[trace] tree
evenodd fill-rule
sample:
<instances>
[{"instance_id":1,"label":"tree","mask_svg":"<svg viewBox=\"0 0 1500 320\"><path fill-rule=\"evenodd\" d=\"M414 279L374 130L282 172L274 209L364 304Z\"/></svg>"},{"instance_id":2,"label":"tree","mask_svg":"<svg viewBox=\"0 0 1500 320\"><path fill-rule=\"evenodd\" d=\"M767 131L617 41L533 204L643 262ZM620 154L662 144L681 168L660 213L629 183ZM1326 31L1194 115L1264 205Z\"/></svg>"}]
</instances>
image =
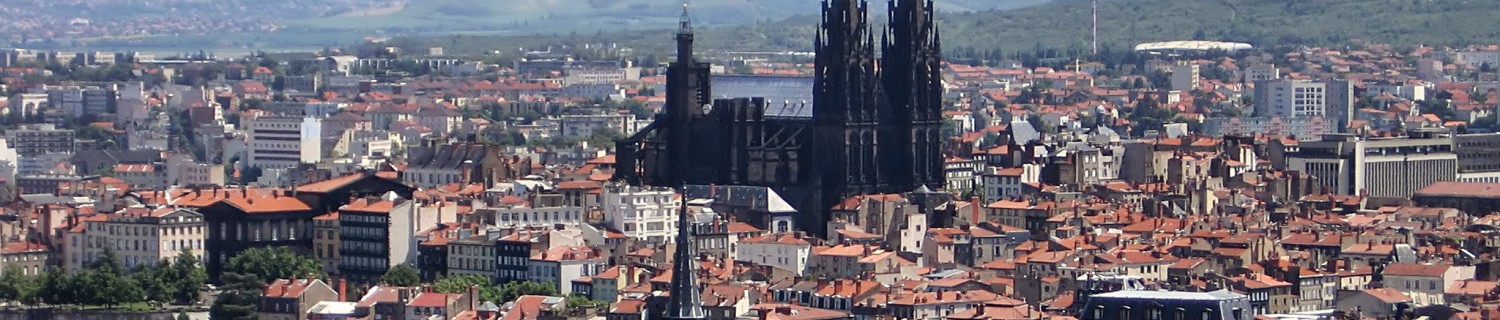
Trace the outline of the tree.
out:
<instances>
[{"instance_id":1,"label":"tree","mask_svg":"<svg viewBox=\"0 0 1500 320\"><path fill-rule=\"evenodd\" d=\"M391 268L381 277L381 281L388 285L404 287L416 286L421 284L420 273L414 268L406 264L402 264Z\"/></svg>"},{"instance_id":2,"label":"tree","mask_svg":"<svg viewBox=\"0 0 1500 320\"><path fill-rule=\"evenodd\" d=\"M505 284L499 288L499 301L513 301L521 296L530 295L553 296L558 294L557 289L550 285L538 282L528 281L522 282L513 282Z\"/></svg>"},{"instance_id":3,"label":"tree","mask_svg":"<svg viewBox=\"0 0 1500 320\"><path fill-rule=\"evenodd\" d=\"M38 289L35 277L28 277L23 274L21 269L17 268L5 268L0 274L0 299L15 301L21 301L28 304L36 294Z\"/></svg>"},{"instance_id":4,"label":"tree","mask_svg":"<svg viewBox=\"0 0 1500 320\"><path fill-rule=\"evenodd\" d=\"M596 307L600 303L582 295L570 295L565 301L565 308L571 311L578 311L585 308Z\"/></svg>"},{"instance_id":5,"label":"tree","mask_svg":"<svg viewBox=\"0 0 1500 320\"><path fill-rule=\"evenodd\" d=\"M198 301L200 297L200 290L208 279L206 271L194 254L183 248L170 266L171 277L168 284L171 288L173 300L180 304L190 304Z\"/></svg>"},{"instance_id":6,"label":"tree","mask_svg":"<svg viewBox=\"0 0 1500 320\"><path fill-rule=\"evenodd\" d=\"M625 137L620 131L608 127L594 130L586 141L588 142L591 147L596 147L608 149L613 149L616 141Z\"/></svg>"},{"instance_id":7,"label":"tree","mask_svg":"<svg viewBox=\"0 0 1500 320\"><path fill-rule=\"evenodd\" d=\"M257 308L265 282L261 282L257 276L237 273L226 273L222 279L225 285L210 309L210 319L219 319L251 320L257 318Z\"/></svg>"},{"instance_id":8,"label":"tree","mask_svg":"<svg viewBox=\"0 0 1500 320\"><path fill-rule=\"evenodd\" d=\"M156 267L138 267L129 275L129 279L143 292L145 300L157 302L167 302L172 301L173 295L172 287L168 280L171 275L171 271L170 260L163 259Z\"/></svg>"},{"instance_id":9,"label":"tree","mask_svg":"<svg viewBox=\"0 0 1500 320\"><path fill-rule=\"evenodd\" d=\"M260 283L268 283L277 279L314 276L319 277L323 276L321 264L314 258L294 252L286 247L264 247L248 249L243 251L229 260L225 268L225 272L251 276L258 279Z\"/></svg>"},{"instance_id":10,"label":"tree","mask_svg":"<svg viewBox=\"0 0 1500 320\"><path fill-rule=\"evenodd\" d=\"M433 283L433 290L442 293L460 293L467 292L471 286L478 286L481 301L503 302L508 300L502 300L499 290L490 279L484 276L474 275L462 275L460 276L452 276L440 279Z\"/></svg>"}]
</instances>

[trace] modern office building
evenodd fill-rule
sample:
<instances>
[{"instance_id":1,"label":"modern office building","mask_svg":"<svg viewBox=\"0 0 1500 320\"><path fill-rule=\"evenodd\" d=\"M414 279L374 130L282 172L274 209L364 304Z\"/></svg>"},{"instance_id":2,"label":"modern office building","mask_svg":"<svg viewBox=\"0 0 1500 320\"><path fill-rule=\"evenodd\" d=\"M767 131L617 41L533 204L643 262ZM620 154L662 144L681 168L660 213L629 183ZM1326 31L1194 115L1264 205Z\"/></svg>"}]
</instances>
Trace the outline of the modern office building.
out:
<instances>
[{"instance_id":1,"label":"modern office building","mask_svg":"<svg viewBox=\"0 0 1500 320\"><path fill-rule=\"evenodd\" d=\"M1407 137L1391 138L1365 138L1344 134L1330 134L1317 141L1305 141L1299 144L1299 151L1287 156L1288 170L1296 170L1319 178L1332 192L1340 194L1365 194L1370 196L1407 198L1420 188L1439 181L1453 181L1457 176L1458 156L1453 149L1453 138L1441 132L1429 131L1410 131Z\"/></svg>"}]
</instances>

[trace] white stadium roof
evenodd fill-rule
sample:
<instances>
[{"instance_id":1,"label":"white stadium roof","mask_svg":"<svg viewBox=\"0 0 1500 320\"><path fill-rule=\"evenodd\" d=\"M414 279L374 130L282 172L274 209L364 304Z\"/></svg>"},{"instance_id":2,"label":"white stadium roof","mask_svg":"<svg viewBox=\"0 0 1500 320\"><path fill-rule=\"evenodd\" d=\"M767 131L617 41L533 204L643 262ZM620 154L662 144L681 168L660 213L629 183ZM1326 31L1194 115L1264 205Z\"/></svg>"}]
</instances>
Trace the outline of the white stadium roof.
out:
<instances>
[{"instance_id":1,"label":"white stadium roof","mask_svg":"<svg viewBox=\"0 0 1500 320\"><path fill-rule=\"evenodd\" d=\"M1164 42L1143 43L1136 46L1134 51L1207 51L1211 50L1240 51L1253 49L1252 45L1244 43L1209 41L1168 41Z\"/></svg>"}]
</instances>

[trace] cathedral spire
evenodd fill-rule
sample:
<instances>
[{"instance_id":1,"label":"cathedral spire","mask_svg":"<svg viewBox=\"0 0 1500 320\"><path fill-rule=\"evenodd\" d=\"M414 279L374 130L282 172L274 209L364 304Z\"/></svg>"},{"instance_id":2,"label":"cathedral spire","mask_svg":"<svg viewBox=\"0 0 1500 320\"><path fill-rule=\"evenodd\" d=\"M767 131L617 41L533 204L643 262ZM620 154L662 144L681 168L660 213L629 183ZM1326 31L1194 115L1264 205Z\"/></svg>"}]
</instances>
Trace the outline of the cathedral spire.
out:
<instances>
[{"instance_id":1,"label":"cathedral spire","mask_svg":"<svg viewBox=\"0 0 1500 320\"><path fill-rule=\"evenodd\" d=\"M682 13L679 24L679 29L676 36L677 44L677 61L685 66L692 66L694 62L692 61L694 36L688 11L688 4L685 0L682 5Z\"/></svg>"},{"instance_id":2,"label":"cathedral spire","mask_svg":"<svg viewBox=\"0 0 1500 320\"><path fill-rule=\"evenodd\" d=\"M699 320L707 318L702 306L697 279L696 259L694 259L694 242L691 236L694 230L691 223L686 198L686 186L684 185L684 193L679 210L678 233L675 240L676 247L673 256L673 266L672 277L669 290L669 301L664 318L668 320Z\"/></svg>"},{"instance_id":3,"label":"cathedral spire","mask_svg":"<svg viewBox=\"0 0 1500 320\"><path fill-rule=\"evenodd\" d=\"M679 34L689 34L693 33L689 14L688 9L689 6L686 0L682 4L682 11L679 24Z\"/></svg>"}]
</instances>

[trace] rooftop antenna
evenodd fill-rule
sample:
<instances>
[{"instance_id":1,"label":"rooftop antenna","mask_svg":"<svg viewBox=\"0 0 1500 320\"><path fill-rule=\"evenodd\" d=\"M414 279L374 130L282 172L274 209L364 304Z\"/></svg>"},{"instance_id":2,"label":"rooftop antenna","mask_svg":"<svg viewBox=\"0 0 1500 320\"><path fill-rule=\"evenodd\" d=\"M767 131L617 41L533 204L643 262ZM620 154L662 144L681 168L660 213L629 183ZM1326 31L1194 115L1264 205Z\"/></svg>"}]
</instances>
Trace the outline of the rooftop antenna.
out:
<instances>
[{"instance_id":1,"label":"rooftop antenna","mask_svg":"<svg viewBox=\"0 0 1500 320\"><path fill-rule=\"evenodd\" d=\"M1097 39L1097 25L1098 27L1097 18L1097 4L1098 0L1091 0L1091 54L1097 56L1098 52Z\"/></svg>"}]
</instances>

